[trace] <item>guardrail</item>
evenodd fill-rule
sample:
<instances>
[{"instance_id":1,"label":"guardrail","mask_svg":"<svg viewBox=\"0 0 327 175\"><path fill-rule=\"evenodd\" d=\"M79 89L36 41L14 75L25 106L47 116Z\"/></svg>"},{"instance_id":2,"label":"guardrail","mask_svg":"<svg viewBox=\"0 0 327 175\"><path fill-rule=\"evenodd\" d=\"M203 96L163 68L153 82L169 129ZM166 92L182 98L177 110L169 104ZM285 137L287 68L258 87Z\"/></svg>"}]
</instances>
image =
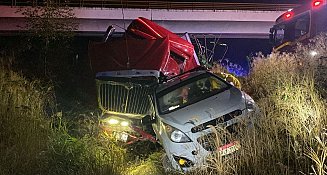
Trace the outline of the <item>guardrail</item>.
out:
<instances>
[{"instance_id":1,"label":"guardrail","mask_svg":"<svg viewBox=\"0 0 327 175\"><path fill-rule=\"evenodd\" d=\"M242 10L275 11L285 11L291 8L298 6L300 4L283 4L261 3L239 3L217 2L183 2L161 1L127 0L57 0L56 4L60 6L83 7L89 7L112 8L127 8L150 9L164 9L187 10ZM46 0L32 0L28 1L24 0L5 0L0 2L0 5L21 6L42 6L46 5Z\"/></svg>"}]
</instances>

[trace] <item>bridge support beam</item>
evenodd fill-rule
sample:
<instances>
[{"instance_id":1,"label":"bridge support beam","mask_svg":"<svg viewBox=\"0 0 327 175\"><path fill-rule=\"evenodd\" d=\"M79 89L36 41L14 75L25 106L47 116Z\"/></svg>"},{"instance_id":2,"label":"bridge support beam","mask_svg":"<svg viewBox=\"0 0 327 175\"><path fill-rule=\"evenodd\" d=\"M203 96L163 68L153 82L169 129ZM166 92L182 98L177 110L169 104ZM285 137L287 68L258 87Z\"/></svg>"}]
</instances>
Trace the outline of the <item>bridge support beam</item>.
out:
<instances>
[{"instance_id":1,"label":"bridge support beam","mask_svg":"<svg viewBox=\"0 0 327 175\"><path fill-rule=\"evenodd\" d=\"M205 10L180 10L132 9L118 9L96 8L79 8L73 8L78 26L77 32L86 35L92 35L103 34L107 27L112 24L117 24L116 31L123 32L123 28L126 28L132 20L140 16L153 20L162 26L175 33L182 33L187 32L195 34L211 34L218 35L222 38L267 38L268 36L269 28L273 25L276 18L283 12L279 11L257 11L223 10L219 11ZM25 18L22 14L16 13L18 7L0 6L0 33L9 32L13 32L23 30Z\"/></svg>"}]
</instances>

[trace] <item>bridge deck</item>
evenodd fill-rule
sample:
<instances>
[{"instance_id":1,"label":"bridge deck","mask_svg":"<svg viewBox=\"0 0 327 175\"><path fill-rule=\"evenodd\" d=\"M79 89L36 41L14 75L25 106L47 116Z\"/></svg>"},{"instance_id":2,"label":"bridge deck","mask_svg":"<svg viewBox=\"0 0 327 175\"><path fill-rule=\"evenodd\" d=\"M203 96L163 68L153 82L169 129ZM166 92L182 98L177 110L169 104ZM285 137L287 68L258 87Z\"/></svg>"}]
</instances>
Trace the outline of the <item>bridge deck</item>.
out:
<instances>
[{"instance_id":1,"label":"bridge deck","mask_svg":"<svg viewBox=\"0 0 327 175\"><path fill-rule=\"evenodd\" d=\"M268 38L269 28L273 25L276 18L287 8L294 7L294 4L278 4L242 3L201 2L176 2L158 1L100 0L71 0L58 5L71 5L77 21L78 25L77 32L89 35L102 34L110 24L115 24L121 27L127 27L132 20L140 16L156 21L160 25L176 33L182 33L187 32L195 34L218 34L226 38ZM21 0L6 0L0 2L0 4L8 4L0 6L0 33L14 32L23 29L16 26L24 26L26 17L16 12L20 7L27 8L32 7L24 5L46 5L37 0L38 4ZM122 28L117 28L116 32L123 32ZM278 8L282 11L277 11Z\"/></svg>"},{"instance_id":2,"label":"bridge deck","mask_svg":"<svg viewBox=\"0 0 327 175\"><path fill-rule=\"evenodd\" d=\"M62 1L58 0L58 5L62 6L81 7L91 7L114 8L126 8L149 9L173 9L196 10L245 10L258 11L256 10L265 11L285 11L291 8L298 6L298 4L293 4L285 3L281 4L265 3L248 3L214 2L183 2L163 1L131 0L74 0ZM46 5L45 1L39 0L40 1L34 0L30 1L22 0L0 0L0 5L21 6L27 6Z\"/></svg>"}]
</instances>

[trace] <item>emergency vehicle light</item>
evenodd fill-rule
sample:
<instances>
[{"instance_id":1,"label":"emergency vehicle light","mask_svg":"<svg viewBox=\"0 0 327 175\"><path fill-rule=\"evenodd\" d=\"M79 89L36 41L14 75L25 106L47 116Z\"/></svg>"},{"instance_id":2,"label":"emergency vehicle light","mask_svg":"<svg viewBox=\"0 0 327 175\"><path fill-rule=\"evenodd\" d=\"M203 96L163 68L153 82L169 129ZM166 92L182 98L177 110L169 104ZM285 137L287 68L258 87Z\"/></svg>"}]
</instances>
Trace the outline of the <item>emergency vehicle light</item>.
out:
<instances>
[{"instance_id":1,"label":"emergency vehicle light","mask_svg":"<svg viewBox=\"0 0 327 175\"><path fill-rule=\"evenodd\" d=\"M323 0L317 0L313 1L313 5L312 3L313 7L318 7L323 4Z\"/></svg>"},{"instance_id":2,"label":"emergency vehicle light","mask_svg":"<svg viewBox=\"0 0 327 175\"><path fill-rule=\"evenodd\" d=\"M290 12L286 12L284 15L286 19L288 19L292 17L293 16L293 12L289 11Z\"/></svg>"}]
</instances>

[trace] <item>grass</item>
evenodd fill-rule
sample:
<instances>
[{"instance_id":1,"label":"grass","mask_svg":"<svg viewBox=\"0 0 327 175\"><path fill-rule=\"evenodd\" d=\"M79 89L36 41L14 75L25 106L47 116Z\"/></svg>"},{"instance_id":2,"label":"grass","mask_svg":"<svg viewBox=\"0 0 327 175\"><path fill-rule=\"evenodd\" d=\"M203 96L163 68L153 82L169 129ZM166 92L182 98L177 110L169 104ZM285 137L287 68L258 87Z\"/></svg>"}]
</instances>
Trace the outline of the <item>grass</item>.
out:
<instances>
[{"instance_id":1,"label":"grass","mask_svg":"<svg viewBox=\"0 0 327 175\"><path fill-rule=\"evenodd\" d=\"M284 174L317 174L322 175L327 173L326 140L327 115L326 92L326 75L327 71L326 56L327 41L326 36L321 36L316 38L309 44L304 46L299 45L295 53L273 53L267 56L259 55L254 59L252 72L244 81L243 86L243 90L250 94L255 100L261 110L261 114L256 118L255 127L251 128L244 127L239 129L239 137L242 148L237 154L224 160L218 155L214 155L210 160L209 168L195 173L196 174L267 174L271 175ZM316 50L319 54L315 56L310 55L311 50ZM217 141L225 136L217 132Z\"/></svg>"},{"instance_id":2,"label":"grass","mask_svg":"<svg viewBox=\"0 0 327 175\"><path fill-rule=\"evenodd\" d=\"M58 111L55 99L52 85L36 81L31 81L26 79L21 75L13 71L10 65L4 64L9 62L12 58L2 57L0 67L0 135L0 175L19 174L49 174L53 175L66 174L110 174L115 175L125 174L126 164L128 164L126 149L118 145L115 141L104 138L95 128L98 128L97 117L90 114L76 114L80 120L82 115L85 118L80 121L73 120L75 116L65 116L65 113Z\"/></svg>"},{"instance_id":3,"label":"grass","mask_svg":"<svg viewBox=\"0 0 327 175\"><path fill-rule=\"evenodd\" d=\"M0 163L1 161L0 170L0 174L32 174L34 170L38 170L42 168L41 163L42 151L46 150L49 131L47 127L48 123L43 116L44 115L43 110L47 102L41 100L48 96L47 90L41 89L40 82L29 82L21 77L16 73L9 71L5 65L1 65L0 72L0 128L0 136L1 140L0 145ZM25 170L16 167L26 167Z\"/></svg>"},{"instance_id":4,"label":"grass","mask_svg":"<svg viewBox=\"0 0 327 175\"><path fill-rule=\"evenodd\" d=\"M255 175L304 174L325 175L327 170L327 121L326 88L327 66L326 62L327 52L327 45L326 36L320 36L304 47L300 45L295 53L273 53L267 56L259 55L254 59L252 72L247 78L243 80L242 89L253 96L261 111L252 128L244 127L239 128L239 139L243 148L231 157L223 158L218 154L214 154L209 158L207 166L187 174L248 174ZM152 150L147 143L139 143L134 147L120 144L103 136L98 128L97 113L89 110L83 111L82 106L80 111L61 112L58 107L52 85L39 81L32 81L15 72L7 63L14 58L6 57L1 57L0 72L0 175L15 174L105 174L121 175L126 174L165 174L161 165L163 153L162 151L148 151L144 148ZM313 57L309 54L311 50L316 50L319 54ZM221 139L221 132L217 132L217 142Z\"/></svg>"}]
</instances>

